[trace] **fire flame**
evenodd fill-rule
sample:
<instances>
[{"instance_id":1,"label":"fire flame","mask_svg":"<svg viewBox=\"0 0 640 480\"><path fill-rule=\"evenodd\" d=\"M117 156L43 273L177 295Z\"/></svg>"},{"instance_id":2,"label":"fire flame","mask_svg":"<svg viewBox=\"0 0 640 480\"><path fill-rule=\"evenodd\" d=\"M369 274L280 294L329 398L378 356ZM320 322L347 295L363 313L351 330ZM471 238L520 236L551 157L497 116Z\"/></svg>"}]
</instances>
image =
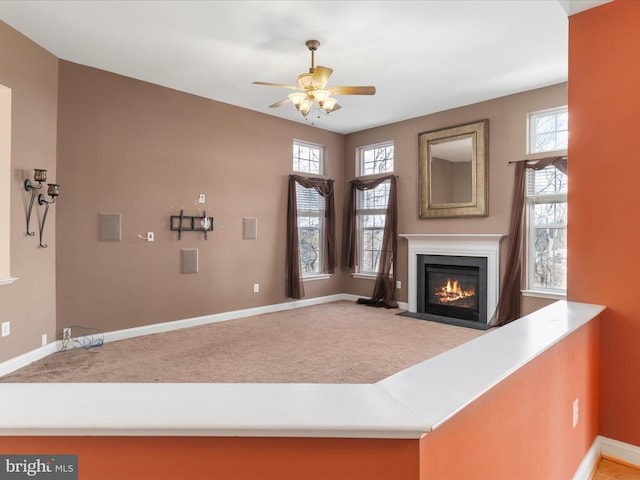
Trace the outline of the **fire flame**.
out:
<instances>
[{"instance_id":1,"label":"fire flame","mask_svg":"<svg viewBox=\"0 0 640 480\"><path fill-rule=\"evenodd\" d=\"M435 291L435 295L439 298L440 303L447 303L466 298L470 297L475 296L475 289L463 290L458 280L453 280L447 279L447 283Z\"/></svg>"}]
</instances>

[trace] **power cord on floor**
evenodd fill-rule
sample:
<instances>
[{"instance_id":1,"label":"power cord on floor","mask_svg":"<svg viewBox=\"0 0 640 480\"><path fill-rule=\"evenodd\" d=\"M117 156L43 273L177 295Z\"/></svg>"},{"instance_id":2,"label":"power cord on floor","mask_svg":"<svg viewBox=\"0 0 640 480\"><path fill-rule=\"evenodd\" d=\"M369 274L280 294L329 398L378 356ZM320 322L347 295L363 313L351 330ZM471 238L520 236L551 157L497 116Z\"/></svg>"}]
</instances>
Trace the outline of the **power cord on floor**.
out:
<instances>
[{"instance_id":1,"label":"power cord on floor","mask_svg":"<svg viewBox=\"0 0 640 480\"><path fill-rule=\"evenodd\" d=\"M99 329L77 325L72 325L63 328L63 336L62 340L61 351L76 348L81 348L88 349L102 346L104 343L104 333Z\"/></svg>"}]
</instances>

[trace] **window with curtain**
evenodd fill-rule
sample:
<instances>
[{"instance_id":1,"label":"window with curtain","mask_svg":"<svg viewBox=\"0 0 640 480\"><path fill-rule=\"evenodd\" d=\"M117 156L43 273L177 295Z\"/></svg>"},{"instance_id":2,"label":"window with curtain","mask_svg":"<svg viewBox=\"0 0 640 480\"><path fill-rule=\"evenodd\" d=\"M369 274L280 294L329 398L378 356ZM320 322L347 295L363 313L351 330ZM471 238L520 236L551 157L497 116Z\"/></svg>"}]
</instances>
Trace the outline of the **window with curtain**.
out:
<instances>
[{"instance_id":1,"label":"window with curtain","mask_svg":"<svg viewBox=\"0 0 640 480\"><path fill-rule=\"evenodd\" d=\"M526 290L545 291L551 293L564 294L566 290L567 245L567 217L568 207L567 200L568 178L566 174L554 166L550 165L540 169L528 169L526 177L526 221L528 226L526 240ZM529 114L528 119L529 142L528 153L533 154L553 152L562 155L566 155L568 140L568 109L564 106Z\"/></svg>"},{"instance_id":2,"label":"window with curtain","mask_svg":"<svg viewBox=\"0 0 640 480\"><path fill-rule=\"evenodd\" d=\"M397 179L393 174L366 179L355 179L350 182L351 185L345 224L345 238L344 261L345 266L356 269L360 266L367 264L373 269L375 263L375 283L371 298L359 298L357 303L392 308L397 308L395 280L395 263L397 256ZM383 217L365 224L366 228L362 229L363 217L378 217L382 204L386 205ZM372 209L368 210L363 210L358 207L359 199L364 199ZM385 227L380 227L381 222Z\"/></svg>"},{"instance_id":3,"label":"window with curtain","mask_svg":"<svg viewBox=\"0 0 640 480\"><path fill-rule=\"evenodd\" d=\"M530 158L509 163L514 164L514 186L505 273L501 281L500 299L494 315L490 322L492 326L504 325L520 317L521 308L522 280L526 279L526 288L534 296L563 295L566 291L567 237L567 217L568 161L566 154L568 139L568 111L566 106L529 114L527 120L528 135L527 152Z\"/></svg>"},{"instance_id":4,"label":"window with curtain","mask_svg":"<svg viewBox=\"0 0 640 480\"><path fill-rule=\"evenodd\" d=\"M358 257L359 261L356 267L356 273L366 275L377 275L382 248L382 244L386 213L389 197L390 181L385 181L374 188L358 191L356 211L358 236ZM358 148L358 163L357 172L360 178L375 175L392 173L394 168L394 142L385 142L378 144Z\"/></svg>"},{"instance_id":5,"label":"window with curtain","mask_svg":"<svg viewBox=\"0 0 640 480\"><path fill-rule=\"evenodd\" d=\"M335 217L334 180L296 175L290 175L288 185L286 242L287 296L295 299L304 298L303 278L320 277L321 275L334 273L336 264L335 241Z\"/></svg>"}]
</instances>

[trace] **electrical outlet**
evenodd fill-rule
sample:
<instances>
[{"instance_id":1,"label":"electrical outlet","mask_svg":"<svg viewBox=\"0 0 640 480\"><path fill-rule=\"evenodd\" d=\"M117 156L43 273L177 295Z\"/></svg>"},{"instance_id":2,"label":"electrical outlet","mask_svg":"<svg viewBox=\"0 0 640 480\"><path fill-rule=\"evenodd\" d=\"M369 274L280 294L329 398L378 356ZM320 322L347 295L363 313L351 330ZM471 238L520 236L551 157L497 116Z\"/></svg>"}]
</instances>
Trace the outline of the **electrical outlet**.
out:
<instances>
[{"instance_id":1,"label":"electrical outlet","mask_svg":"<svg viewBox=\"0 0 640 480\"><path fill-rule=\"evenodd\" d=\"M154 232L148 232L147 235L147 241L149 242L153 242L154 240Z\"/></svg>"},{"instance_id":2,"label":"electrical outlet","mask_svg":"<svg viewBox=\"0 0 640 480\"><path fill-rule=\"evenodd\" d=\"M69 339L70 337L71 339L71 327L66 327L64 328L63 329L63 338Z\"/></svg>"},{"instance_id":3,"label":"electrical outlet","mask_svg":"<svg viewBox=\"0 0 640 480\"><path fill-rule=\"evenodd\" d=\"M258 288L261 287L257 283L253 285L253 292L255 293L259 293L260 289Z\"/></svg>"},{"instance_id":4,"label":"electrical outlet","mask_svg":"<svg viewBox=\"0 0 640 480\"><path fill-rule=\"evenodd\" d=\"M399 281L396 281L396 289L401 289L401 281L397 280Z\"/></svg>"},{"instance_id":5,"label":"electrical outlet","mask_svg":"<svg viewBox=\"0 0 640 480\"><path fill-rule=\"evenodd\" d=\"M42 346L46 346L48 342L48 338L47 334L42 334Z\"/></svg>"},{"instance_id":6,"label":"electrical outlet","mask_svg":"<svg viewBox=\"0 0 640 480\"><path fill-rule=\"evenodd\" d=\"M574 428L578 425L579 413L579 402L578 398L576 398L573 403L573 407L572 411L573 415L573 428Z\"/></svg>"},{"instance_id":7,"label":"electrical outlet","mask_svg":"<svg viewBox=\"0 0 640 480\"><path fill-rule=\"evenodd\" d=\"M198 203L203 204L205 203L205 194L200 194L199 196Z\"/></svg>"},{"instance_id":8,"label":"electrical outlet","mask_svg":"<svg viewBox=\"0 0 640 480\"><path fill-rule=\"evenodd\" d=\"M1 328L1 336L4 337L10 335L10 322L8 321L4 322L3 321Z\"/></svg>"}]
</instances>

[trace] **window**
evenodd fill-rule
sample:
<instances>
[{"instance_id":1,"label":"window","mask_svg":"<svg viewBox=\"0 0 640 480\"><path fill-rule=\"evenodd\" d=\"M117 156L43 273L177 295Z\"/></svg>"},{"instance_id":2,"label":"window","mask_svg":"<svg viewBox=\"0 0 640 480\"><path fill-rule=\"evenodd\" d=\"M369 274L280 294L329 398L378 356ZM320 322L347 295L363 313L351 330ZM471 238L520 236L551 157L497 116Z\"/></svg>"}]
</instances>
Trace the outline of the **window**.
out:
<instances>
[{"instance_id":1,"label":"window","mask_svg":"<svg viewBox=\"0 0 640 480\"><path fill-rule=\"evenodd\" d=\"M321 195L313 188L306 188L296 183L297 219L298 228L299 248L300 270L303 277L322 274L322 267L323 263L322 258L323 232L325 212L325 198Z\"/></svg>"},{"instance_id":2,"label":"window","mask_svg":"<svg viewBox=\"0 0 640 480\"><path fill-rule=\"evenodd\" d=\"M385 225L385 217L389 195L390 182L386 181L374 188L366 190L358 191L357 210L356 210L359 240L358 244L360 263L358 267L358 273L369 275L375 275L378 269L381 252L383 233ZM391 173L393 172L394 158L394 146L392 141L380 144L364 147L358 149L359 159L359 171L362 176Z\"/></svg>"},{"instance_id":3,"label":"window","mask_svg":"<svg viewBox=\"0 0 640 480\"><path fill-rule=\"evenodd\" d=\"M308 173L320 175L324 174L324 148L321 146L295 140L293 144L293 171L296 172Z\"/></svg>"},{"instance_id":4,"label":"window","mask_svg":"<svg viewBox=\"0 0 640 480\"><path fill-rule=\"evenodd\" d=\"M528 149L529 153L538 153L556 151L566 151L568 143L568 109L565 107L555 109L542 111L529 114L528 124L529 123L528 135L529 141Z\"/></svg>"},{"instance_id":5,"label":"window","mask_svg":"<svg viewBox=\"0 0 640 480\"><path fill-rule=\"evenodd\" d=\"M567 195L568 177L552 165L540 170L529 170L527 180L527 210L529 227L528 250L528 289L533 290L538 290L562 293L566 292L567 250Z\"/></svg>"},{"instance_id":6,"label":"window","mask_svg":"<svg viewBox=\"0 0 640 480\"><path fill-rule=\"evenodd\" d=\"M359 192L357 215L358 220L360 260L359 273L370 274L376 275L378 269L381 252L383 235L385 223L385 216L388 202L389 192L389 182L385 181L373 189L365 190Z\"/></svg>"},{"instance_id":7,"label":"window","mask_svg":"<svg viewBox=\"0 0 640 480\"><path fill-rule=\"evenodd\" d=\"M394 146L392 142L387 142L381 144L363 147L358 150L359 154L359 160L358 175L363 176L390 173L394 171Z\"/></svg>"},{"instance_id":8,"label":"window","mask_svg":"<svg viewBox=\"0 0 640 480\"><path fill-rule=\"evenodd\" d=\"M527 173L527 189L526 193L528 236L527 241L527 289L562 294L566 293L567 247L567 219L568 207L567 200L568 180L567 175L552 165L540 170L529 169ZM568 107L561 107L530 114L528 118L528 150L532 155L552 152L565 156L568 143Z\"/></svg>"}]
</instances>

